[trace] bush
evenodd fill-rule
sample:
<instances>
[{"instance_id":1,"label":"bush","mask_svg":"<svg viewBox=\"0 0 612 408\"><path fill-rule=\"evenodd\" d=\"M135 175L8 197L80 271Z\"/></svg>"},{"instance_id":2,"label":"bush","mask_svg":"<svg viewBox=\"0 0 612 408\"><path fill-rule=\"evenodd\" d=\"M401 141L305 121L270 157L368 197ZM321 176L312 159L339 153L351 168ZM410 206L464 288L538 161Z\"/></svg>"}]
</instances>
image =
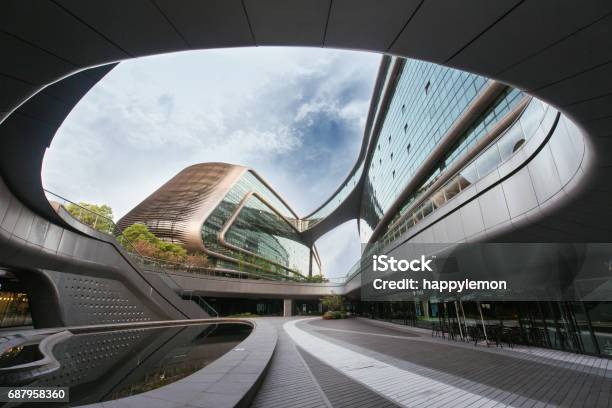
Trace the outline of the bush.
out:
<instances>
[{"instance_id":1,"label":"bush","mask_svg":"<svg viewBox=\"0 0 612 408\"><path fill-rule=\"evenodd\" d=\"M251 318L260 317L260 315L251 313L252 312L242 312L244 313L240 313L229 315L226 317L235 318Z\"/></svg>"},{"instance_id":2,"label":"bush","mask_svg":"<svg viewBox=\"0 0 612 408\"><path fill-rule=\"evenodd\" d=\"M187 250L180 244L172 243L161 240L150 231L147 226L141 223L136 223L126 228L118 239L121 244L127 247L130 245L140 254L146 257L155 258L174 263L184 264L189 267L206 267L208 264L208 260L205 254L188 254Z\"/></svg>"},{"instance_id":3,"label":"bush","mask_svg":"<svg viewBox=\"0 0 612 408\"><path fill-rule=\"evenodd\" d=\"M323 319L325 320L346 319L348 316L346 312L342 311L328 311L323 314Z\"/></svg>"},{"instance_id":4,"label":"bush","mask_svg":"<svg viewBox=\"0 0 612 408\"><path fill-rule=\"evenodd\" d=\"M333 294L333 295L326 296L326 297L321 300L322 304L327 310L332 311L339 311L343 309L343 301L342 296Z\"/></svg>"},{"instance_id":5,"label":"bush","mask_svg":"<svg viewBox=\"0 0 612 408\"><path fill-rule=\"evenodd\" d=\"M136 223L131 225L123 230L122 235L129 241L133 243L140 241L148 242L154 245L158 244L159 240L148 228L147 226L141 223Z\"/></svg>"},{"instance_id":6,"label":"bush","mask_svg":"<svg viewBox=\"0 0 612 408\"><path fill-rule=\"evenodd\" d=\"M185 264L190 267L199 268L206 267L209 265L207 256L204 254L188 254L185 261Z\"/></svg>"},{"instance_id":7,"label":"bush","mask_svg":"<svg viewBox=\"0 0 612 408\"><path fill-rule=\"evenodd\" d=\"M97 205L84 202L80 202L78 204L69 203L63 207L74 217L83 223L99 231L106 233L112 233L114 224L112 223L113 215L111 207L107 205Z\"/></svg>"},{"instance_id":8,"label":"bush","mask_svg":"<svg viewBox=\"0 0 612 408\"><path fill-rule=\"evenodd\" d=\"M315 275L313 276L308 276L303 279L304 282L311 283L326 283L330 281L322 275Z\"/></svg>"}]
</instances>

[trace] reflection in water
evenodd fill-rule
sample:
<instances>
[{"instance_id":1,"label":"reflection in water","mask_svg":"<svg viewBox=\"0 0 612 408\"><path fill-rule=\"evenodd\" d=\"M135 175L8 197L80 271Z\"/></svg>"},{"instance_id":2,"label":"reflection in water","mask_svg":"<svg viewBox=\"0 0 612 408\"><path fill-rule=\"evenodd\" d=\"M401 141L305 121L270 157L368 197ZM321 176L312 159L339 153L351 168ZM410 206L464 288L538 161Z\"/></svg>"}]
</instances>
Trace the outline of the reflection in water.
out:
<instances>
[{"instance_id":1,"label":"reflection in water","mask_svg":"<svg viewBox=\"0 0 612 408\"><path fill-rule=\"evenodd\" d=\"M75 335L54 347L53 354L62 365L59 369L28 384L22 384L33 387L70 387L70 403L66 406L73 406L121 398L155 389L185 377L206 366L230 350L247 337L251 330L249 326L237 324L211 324L157 328L135 329Z\"/></svg>"},{"instance_id":2,"label":"reflection in water","mask_svg":"<svg viewBox=\"0 0 612 408\"><path fill-rule=\"evenodd\" d=\"M12 347L0 354L0 368L10 367L18 365L25 364L38 360L39 360L43 357L38 348L38 344L31 344L29 345Z\"/></svg>"}]
</instances>

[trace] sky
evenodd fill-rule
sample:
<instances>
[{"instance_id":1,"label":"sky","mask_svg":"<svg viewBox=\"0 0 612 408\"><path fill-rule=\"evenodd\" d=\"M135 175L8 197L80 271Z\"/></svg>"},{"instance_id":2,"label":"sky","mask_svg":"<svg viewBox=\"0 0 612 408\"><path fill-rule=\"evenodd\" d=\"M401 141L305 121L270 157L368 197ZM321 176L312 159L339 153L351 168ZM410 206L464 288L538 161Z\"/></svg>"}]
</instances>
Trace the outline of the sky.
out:
<instances>
[{"instance_id":1,"label":"sky","mask_svg":"<svg viewBox=\"0 0 612 408\"><path fill-rule=\"evenodd\" d=\"M306 215L325 201L344 179L354 164L360 146L380 55L369 53L309 48L260 47L185 52L141 58L121 63L104 78L80 101L61 126L45 156L42 175L45 188L71 200L110 205L117 220L182 169L194 163L218 161L242 165L254 169L276 189L300 216ZM317 243L326 276L343 276L359 257L360 245L355 221L350 221L320 239Z\"/></svg>"}]
</instances>

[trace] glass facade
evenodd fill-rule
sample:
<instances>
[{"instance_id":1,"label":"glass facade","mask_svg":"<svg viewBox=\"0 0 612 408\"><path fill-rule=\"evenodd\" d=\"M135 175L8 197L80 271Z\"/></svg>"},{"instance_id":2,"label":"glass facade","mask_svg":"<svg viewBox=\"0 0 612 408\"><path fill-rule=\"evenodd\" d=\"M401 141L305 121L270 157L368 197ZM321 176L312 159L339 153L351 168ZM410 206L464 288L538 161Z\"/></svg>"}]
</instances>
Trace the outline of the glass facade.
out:
<instances>
[{"instance_id":1,"label":"glass facade","mask_svg":"<svg viewBox=\"0 0 612 408\"><path fill-rule=\"evenodd\" d=\"M403 202L376 240L364 245L361 258L346 275L349 282L365 268L371 268L371 254L384 252L394 240L410 238L410 229L511 158L531 137L545 135L559 115L557 110L512 88L506 87L496 95L481 99L489 87L487 79L423 62L406 60L395 81L386 79L387 86L394 91L387 105L376 103L382 122L370 136L372 145L366 162L360 219L361 242L368 242L373 233L392 206L397 209L397 198L419 170L419 183ZM496 345L519 344L593 355L612 356L612 302L526 302L457 300L444 302L431 298L411 301L352 302L350 308L355 314L396 323L431 329L433 335L465 341L486 341ZM478 103L478 111L436 161L429 163L428 174L421 171L427 159L466 111Z\"/></svg>"},{"instance_id":2,"label":"glass facade","mask_svg":"<svg viewBox=\"0 0 612 408\"><path fill-rule=\"evenodd\" d=\"M362 160L354 171L341 186L338 190L323 206L307 217L302 220L301 230L305 230L313 227L330 214L342 203L358 184L363 172L364 163Z\"/></svg>"},{"instance_id":3,"label":"glass facade","mask_svg":"<svg viewBox=\"0 0 612 408\"><path fill-rule=\"evenodd\" d=\"M408 229L448 202L458 194L488 174L513 154L540 129L550 128L558 111L539 100L532 99L521 116L492 143L483 150L447 182L442 186L434 191L428 191L439 175L438 172L436 177L430 177L426 183L412 195L400 212L398 217L389 227L383 238L384 243L388 243L405 234ZM416 198L427 193L429 197L417 205L412 205ZM460 141L457 145L462 146L465 141Z\"/></svg>"},{"instance_id":4,"label":"glass facade","mask_svg":"<svg viewBox=\"0 0 612 408\"><path fill-rule=\"evenodd\" d=\"M297 230L296 217L277 195L272 191L251 171L246 171L234 184L204 222L202 228L202 237L205 247L210 251L222 255L212 260L217 268L245 271L273 279L284 278L297 278L310 275L310 263L318 265L314 271L320 271L318 256L301 239ZM236 215L226 232L223 227ZM225 243L220 242L219 236L224 235Z\"/></svg>"},{"instance_id":5,"label":"glass facade","mask_svg":"<svg viewBox=\"0 0 612 408\"><path fill-rule=\"evenodd\" d=\"M298 231L284 218L260 198L254 194L247 198L236 219L231 225L225 235L226 242L244 251L255 255L281 266L286 269L298 272L309 270L310 256L310 249L302 243Z\"/></svg>"},{"instance_id":6,"label":"glass facade","mask_svg":"<svg viewBox=\"0 0 612 408\"><path fill-rule=\"evenodd\" d=\"M14 291L0 291L0 327L28 326L32 324L28 297L26 293Z\"/></svg>"},{"instance_id":7,"label":"glass facade","mask_svg":"<svg viewBox=\"0 0 612 408\"><path fill-rule=\"evenodd\" d=\"M367 163L368 169L364 186L360 218L360 230L362 242L368 242L373 230L407 184L421 167L429 155L472 103L478 99L489 83L487 79L476 75L417 60L397 60L395 64L401 64L400 74L394 84L386 80L387 86L393 87L394 92L385 112L376 113L383 117L380 129L372 138L372 149ZM518 90L506 88L473 122L436 166L423 187L433 182L443 170L465 154L467 150L483 137L523 99L524 95ZM423 192L422 187L404 204L404 208ZM385 106L379 105L376 110L384 110Z\"/></svg>"},{"instance_id":8,"label":"glass facade","mask_svg":"<svg viewBox=\"0 0 612 408\"><path fill-rule=\"evenodd\" d=\"M352 305L353 312L366 317L385 320L393 323L419 327L443 332L450 338L472 340L479 337L484 338L483 325L486 332L486 339L492 344L517 344L554 349L585 354L612 356L612 302L477 302L471 301L438 303L418 300L413 302L359 302Z\"/></svg>"}]
</instances>

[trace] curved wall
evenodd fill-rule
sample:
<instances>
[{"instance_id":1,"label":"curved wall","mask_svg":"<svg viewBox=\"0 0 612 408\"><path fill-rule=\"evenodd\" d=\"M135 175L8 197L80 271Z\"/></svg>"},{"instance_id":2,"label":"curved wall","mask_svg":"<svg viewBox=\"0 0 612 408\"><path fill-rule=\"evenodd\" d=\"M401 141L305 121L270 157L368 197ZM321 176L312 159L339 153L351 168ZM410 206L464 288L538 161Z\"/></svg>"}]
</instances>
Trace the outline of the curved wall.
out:
<instances>
[{"instance_id":1,"label":"curved wall","mask_svg":"<svg viewBox=\"0 0 612 408\"><path fill-rule=\"evenodd\" d=\"M57 1L4 1L0 7L0 48L3 54L0 64L1 105L0 110L0 161L2 225L0 262L4 265L57 269L79 273L113 273L114 267L129 272L132 289L144 303L147 285L134 275L139 272L121 262L120 250L76 230L53 212L42 191L39 174L43 155L56 130L75 103L109 68L103 67L69 76L84 69L139 56L188 49L265 45L297 45L360 49L418 58L486 76L517 87L558 108L580 127L592 145L578 176L563 187L564 169L557 168L559 182L549 186L530 173L530 180L521 176L540 194L551 197L511 222L514 232L506 234L507 238L561 236L565 239L608 240L612 233L612 220L608 216L611 202L612 150L612 54L612 4L607 1L582 2L578 7L574 1L477 1L469 2L399 1L349 0L287 1L229 0L174 2L169 0L121 2L61 0ZM551 147L538 152L542 169L552 171L566 152ZM152 314L164 315L164 300L146 300ZM490 189L491 202L500 199L499 191ZM580 183L580 189L567 194L572 183ZM504 223L503 217L492 222L498 227ZM488 206L484 197L477 205Z\"/></svg>"},{"instance_id":2,"label":"curved wall","mask_svg":"<svg viewBox=\"0 0 612 408\"><path fill-rule=\"evenodd\" d=\"M538 240L553 242L564 239L558 233L520 236L514 231L550 213L559 202L577 195L580 191L584 175L588 173L592 164L589 159L592 154L582 132L564 116L553 112L542 123L536 135L508 160L500 164L490 173L463 191L406 232L403 236L389 245L394 246L399 242L450 243L490 240L518 240L522 242L534 242Z\"/></svg>"},{"instance_id":3,"label":"curved wall","mask_svg":"<svg viewBox=\"0 0 612 408\"><path fill-rule=\"evenodd\" d=\"M205 313L190 303L183 301L158 278L146 277L112 238L90 228L64 214L66 224L73 223L74 230L59 226L36 214L19 202L0 178L0 258L2 265L16 270L19 278L25 282L35 282L43 275L48 288L53 288L46 298L37 299L32 305L34 322L36 328L66 325L173 319L191 317L208 317ZM53 308L43 312L42 307ZM38 295L35 289L31 296ZM41 319L41 313L46 316Z\"/></svg>"}]
</instances>

